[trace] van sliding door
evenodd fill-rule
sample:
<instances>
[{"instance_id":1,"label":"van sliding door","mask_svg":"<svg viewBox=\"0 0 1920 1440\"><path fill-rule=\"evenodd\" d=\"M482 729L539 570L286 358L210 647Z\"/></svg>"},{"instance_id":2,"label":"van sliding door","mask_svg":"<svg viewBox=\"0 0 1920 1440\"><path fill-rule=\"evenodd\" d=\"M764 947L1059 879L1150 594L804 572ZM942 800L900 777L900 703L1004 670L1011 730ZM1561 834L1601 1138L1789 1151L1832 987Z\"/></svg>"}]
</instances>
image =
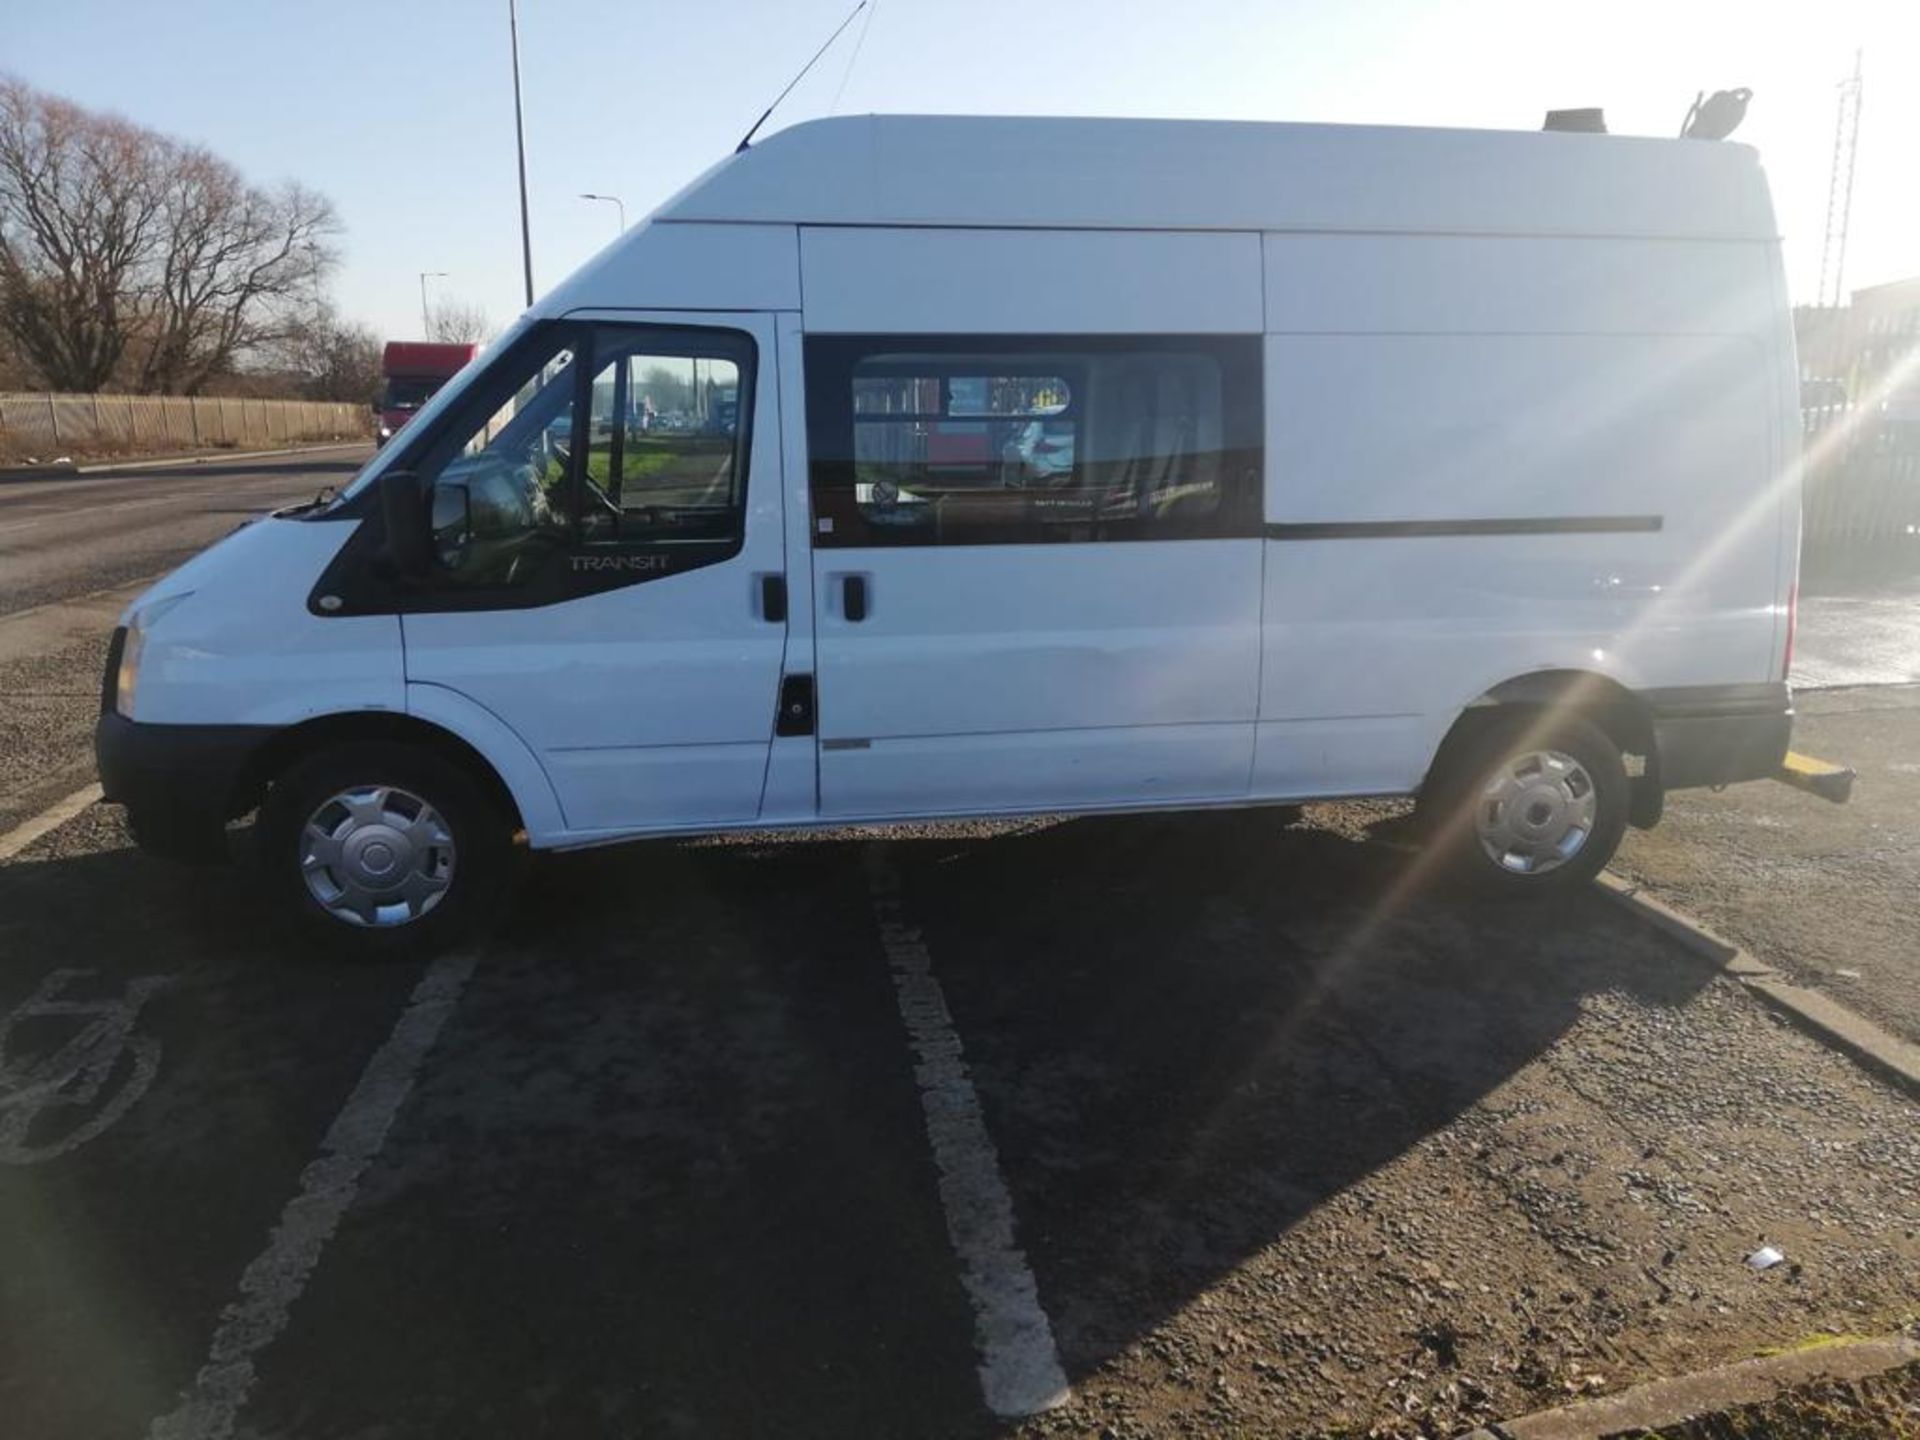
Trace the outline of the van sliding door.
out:
<instances>
[{"instance_id":1,"label":"van sliding door","mask_svg":"<svg viewBox=\"0 0 1920 1440\"><path fill-rule=\"evenodd\" d=\"M1248 791L1257 703L1261 569L1259 339L1251 336L890 336L809 338L806 344L821 813L844 817L1138 806L1238 798Z\"/></svg>"}]
</instances>

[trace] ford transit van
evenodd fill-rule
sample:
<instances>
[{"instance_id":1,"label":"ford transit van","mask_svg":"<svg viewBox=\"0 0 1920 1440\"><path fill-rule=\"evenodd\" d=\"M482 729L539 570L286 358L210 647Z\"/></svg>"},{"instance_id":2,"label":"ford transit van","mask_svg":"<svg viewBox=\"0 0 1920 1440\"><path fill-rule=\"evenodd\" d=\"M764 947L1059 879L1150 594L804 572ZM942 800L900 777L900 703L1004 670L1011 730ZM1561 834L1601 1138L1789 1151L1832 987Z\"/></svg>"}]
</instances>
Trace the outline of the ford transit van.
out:
<instances>
[{"instance_id":1,"label":"ford transit van","mask_svg":"<svg viewBox=\"0 0 1920 1440\"><path fill-rule=\"evenodd\" d=\"M1771 775L1786 750L1798 526L1796 366L1776 228L1758 159L1743 145L1600 135L1118 120L868 117L804 123L723 161L553 290L413 419L339 497L253 522L152 587L116 631L97 738L102 781L144 847L179 856L220 855L228 820L256 810L263 874L298 914L352 942L434 940L472 920L495 895L516 834L537 851L672 834L957 817L1267 805L1333 797L1416 796L1458 874L1526 894L1581 882L1605 864L1626 825L1657 820L1664 791Z\"/></svg>"}]
</instances>

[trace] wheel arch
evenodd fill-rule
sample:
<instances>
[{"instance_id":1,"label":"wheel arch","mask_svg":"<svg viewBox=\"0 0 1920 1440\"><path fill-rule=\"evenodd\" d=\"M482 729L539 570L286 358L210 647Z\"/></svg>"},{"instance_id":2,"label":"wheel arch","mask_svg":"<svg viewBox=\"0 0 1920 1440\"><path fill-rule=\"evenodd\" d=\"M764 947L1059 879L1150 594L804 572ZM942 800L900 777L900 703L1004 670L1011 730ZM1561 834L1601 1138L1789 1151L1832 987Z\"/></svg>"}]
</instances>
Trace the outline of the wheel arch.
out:
<instances>
[{"instance_id":1,"label":"wheel arch","mask_svg":"<svg viewBox=\"0 0 1920 1440\"><path fill-rule=\"evenodd\" d=\"M273 781L294 763L330 745L362 741L387 741L420 745L468 771L515 829L528 825L527 808L497 768L475 744L446 727L412 715L390 711L360 711L322 715L278 731L252 755L238 778L229 813L242 813L258 804Z\"/></svg>"},{"instance_id":2,"label":"wheel arch","mask_svg":"<svg viewBox=\"0 0 1920 1440\"><path fill-rule=\"evenodd\" d=\"M1488 688L1462 708L1434 753L1421 787L1424 793L1461 747L1491 724L1508 723L1516 713L1536 712L1544 722L1560 716L1574 716L1596 725L1628 757L1639 757L1643 764L1638 773L1629 765L1633 788L1631 819L1636 826L1646 827L1658 821L1661 805L1656 732L1648 703L1615 678L1593 671L1551 668L1514 676Z\"/></svg>"}]
</instances>

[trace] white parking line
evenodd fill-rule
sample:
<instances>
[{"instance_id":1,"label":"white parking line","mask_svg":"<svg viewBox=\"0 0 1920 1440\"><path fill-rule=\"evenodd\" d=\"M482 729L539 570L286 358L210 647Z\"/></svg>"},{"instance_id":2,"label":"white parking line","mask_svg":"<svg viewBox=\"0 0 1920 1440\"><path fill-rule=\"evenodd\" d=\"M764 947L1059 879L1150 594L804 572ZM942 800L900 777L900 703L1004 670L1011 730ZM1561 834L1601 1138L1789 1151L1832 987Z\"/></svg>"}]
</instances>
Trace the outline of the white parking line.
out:
<instances>
[{"instance_id":1,"label":"white parking line","mask_svg":"<svg viewBox=\"0 0 1920 1440\"><path fill-rule=\"evenodd\" d=\"M421 1065L458 1002L478 959L472 950L436 959L418 984L391 1034L372 1059L324 1138L321 1155L302 1171L300 1192L287 1203L266 1247L243 1271L237 1297L225 1307L206 1362L175 1410L151 1423L147 1440L227 1440L256 1380L256 1358L286 1327L292 1305L298 1300L412 1088Z\"/></svg>"},{"instance_id":2,"label":"white parking line","mask_svg":"<svg viewBox=\"0 0 1920 1440\"><path fill-rule=\"evenodd\" d=\"M917 1058L915 1067L950 1241L961 1263L963 1284L974 1307L979 1376L986 1405L998 1417L1019 1417L1062 1406L1071 1395L1032 1271L1016 1241L1012 1204L944 995L919 932L904 919L898 876L883 844L867 848L868 874L874 912L892 972L898 1006Z\"/></svg>"},{"instance_id":3,"label":"white parking line","mask_svg":"<svg viewBox=\"0 0 1920 1440\"><path fill-rule=\"evenodd\" d=\"M11 859L36 841L71 820L102 797L101 787L96 782L65 797L38 815L0 836L0 863Z\"/></svg>"}]
</instances>

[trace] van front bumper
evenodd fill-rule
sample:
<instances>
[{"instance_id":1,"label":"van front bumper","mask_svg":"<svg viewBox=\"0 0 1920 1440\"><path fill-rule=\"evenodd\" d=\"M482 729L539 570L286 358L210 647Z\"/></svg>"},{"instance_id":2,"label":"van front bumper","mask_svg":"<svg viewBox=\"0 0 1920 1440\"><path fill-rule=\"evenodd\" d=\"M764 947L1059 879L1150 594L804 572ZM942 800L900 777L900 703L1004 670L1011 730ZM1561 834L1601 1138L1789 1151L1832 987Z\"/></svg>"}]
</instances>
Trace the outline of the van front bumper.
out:
<instances>
[{"instance_id":1,"label":"van front bumper","mask_svg":"<svg viewBox=\"0 0 1920 1440\"><path fill-rule=\"evenodd\" d=\"M1789 751L1793 717L1791 691L1783 681L1763 684L1660 689L1642 692L1652 714L1660 788L1667 790L1720 785L1775 776Z\"/></svg>"},{"instance_id":2,"label":"van front bumper","mask_svg":"<svg viewBox=\"0 0 1920 1440\"><path fill-rule=\"evenodd\" d=\"M109 709L98 718L95 739L96 760L105 800L127 807L135 835L143 848L181 859L209 859L224 856L224 827L240 797L241 781L247 767L274 732L273 727L222 725L137 723Z\"/></svg>"}]
</instances>

